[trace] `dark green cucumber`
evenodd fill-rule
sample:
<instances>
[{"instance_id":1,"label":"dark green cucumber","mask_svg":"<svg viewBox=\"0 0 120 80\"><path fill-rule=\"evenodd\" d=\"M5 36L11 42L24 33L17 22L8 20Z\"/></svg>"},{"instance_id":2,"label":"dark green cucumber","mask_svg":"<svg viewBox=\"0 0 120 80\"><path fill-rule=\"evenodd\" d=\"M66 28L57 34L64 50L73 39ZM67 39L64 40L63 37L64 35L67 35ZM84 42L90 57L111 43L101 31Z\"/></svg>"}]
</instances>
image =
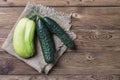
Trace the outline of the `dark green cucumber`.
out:
<instances>
[{"instance_id":1,"label":"dark green cucumber","mask_svg":"<svg viewBox=\"0 0 120 80\"><path fill-rule=\"evenodd\" d=\"M51 34L45 24L42 18L38 18L36 22L36 29L38 38L40 42L43 54L44 58L46 63L52 63L54 60L55 49L55 45Z\"/></svg>"},{"instance_id":2,"label":"dark green cucumber","mask_svg":"<svg viewBox=\"0 0 120 80\"><path fill-rule=\"evenodd\" d=\"M60 24L58 24L52 19L48 17L45 17L43 18L46 23L47 26L50 31L58 36L65 45L69 48L70 48L74 49L75 47L74 43L67 33L63 30L65 29L63 29L58 25Z\"/></svg>"}]
</instances>

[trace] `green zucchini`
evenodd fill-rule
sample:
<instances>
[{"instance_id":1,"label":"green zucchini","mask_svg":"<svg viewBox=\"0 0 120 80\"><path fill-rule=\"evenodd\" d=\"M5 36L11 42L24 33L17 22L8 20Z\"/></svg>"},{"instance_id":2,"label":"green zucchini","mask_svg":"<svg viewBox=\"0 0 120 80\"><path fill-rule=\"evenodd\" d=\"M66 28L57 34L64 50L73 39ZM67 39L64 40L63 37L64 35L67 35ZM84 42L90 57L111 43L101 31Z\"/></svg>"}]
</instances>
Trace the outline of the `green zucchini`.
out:
<instances>
[{"instance_id":1,"label":"green zucchini","mask_svg":"<svg viewBox=\"0 0 120 80\"><path fill-rule=\"evenodd\" d=\"M48 17L45 17L43 18L46 23L46 24L48 28L51 32L52 33L53 33L58 36L65 45L69 48L74 49L75 47L74 43L67 33L64 31L65 30L61 28L59 24L58 24L52 19Z\"/></svg>"},{"instance_id":2,"label":"green zucchini","mask_svg":"<svg viewBox=\"0 0 120 80\"><path fill-rule=\"evenodd\" d=\"M52 63L54 60L54 55L56 50L55 49L55 45L53 40L52 35L49 31L44 22L42 18L38 18L36 22L36 29L38 38L41 45L41 47L46 64L47 63Z\"/></svg>"}]
</instances>

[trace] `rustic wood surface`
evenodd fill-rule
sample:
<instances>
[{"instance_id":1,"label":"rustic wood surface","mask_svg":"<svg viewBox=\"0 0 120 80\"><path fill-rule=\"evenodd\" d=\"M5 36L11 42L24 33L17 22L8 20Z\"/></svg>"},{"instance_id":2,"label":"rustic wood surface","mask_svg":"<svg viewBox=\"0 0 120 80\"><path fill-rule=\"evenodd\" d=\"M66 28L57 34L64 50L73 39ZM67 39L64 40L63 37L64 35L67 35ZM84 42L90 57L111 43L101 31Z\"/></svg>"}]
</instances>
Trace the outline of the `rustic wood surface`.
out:
<instances>
[{"instance_id":1,"label":"rustic wood surface","mask_svg":"<svg viewBox=\"0 0 120 80\"><path fill-rule=\"evenodd\" d=\"M0 75L0 80L120 80L120 29L120 0L23 0L25 1L17 0L0 0ZM77 34L77 38L75 41L77 48L76 52L69 49L68 49L56 65L51 71L49 75L45 75L43 74L41 75L36 71L23 62L14 57L10 55L6 52L1 49L1 47L6 38L16 21L19 16L23 10L25 5L28 1L31 1L36 3L40 3L44 5L53 7L54 8L58 11L62 11L63 12L72 14L72 23L71 21L72 26L71 30L75 32Z\"/></svg>"},{"instance_id":2,"label":"rustic wood surface","mask_svg":"<svg viewBox=\"0 0 120 80\"><path fill-rule=\"evenodd\" d=\"M0 6L25 6L28 1L35 2L36 3L40 3L47 6L76 6L74 7L79 6L120 6L120 0L22 0L24 1L18 0L0 0Z\"/></svg>"}]
</instances>

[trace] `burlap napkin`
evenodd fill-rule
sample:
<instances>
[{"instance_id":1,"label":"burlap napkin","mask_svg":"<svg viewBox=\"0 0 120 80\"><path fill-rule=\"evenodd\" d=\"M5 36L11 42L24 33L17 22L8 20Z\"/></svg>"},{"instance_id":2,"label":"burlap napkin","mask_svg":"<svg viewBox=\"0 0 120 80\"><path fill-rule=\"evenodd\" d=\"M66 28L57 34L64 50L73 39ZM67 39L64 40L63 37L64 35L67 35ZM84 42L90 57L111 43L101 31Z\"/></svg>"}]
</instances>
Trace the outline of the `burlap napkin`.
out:
<instances>
[{"instance_id":1,"label":"burlap napkin","mask_svg":"<svg viewBox=\"0 0 120 80\"><path fill-rule=\"evenodd\" d=\"M61 42L59 38L54 35L54 39L56 47L57 53L56 51L55 58L55 63L51 64L47 64L44 60L41 48L40 49L40 44L38 40L37 39L36 49L37 47L36 55L33 57L29 59L24 59L20 57L17 55L16 54L13 48L12 42L13 32L16 25L17 24L15 24L8 36L3 45L2 48L10 54L14 56L23 61L35 69L40 73L45 72L47 74L49 71L50 70L65 51L67 49L65 45ZM69 14L67 14L60 12L55 11L53 8L46 7L40 4L38 5L33 4L29 2L28 3L25 8L24 10L18 19L16 23L22 18L31 14L32 12L32 8L34 7L38 10L40 15L45 16L47 16L53 19L60 25L61 25L70 36L73 40L74 38L75 40L76 36L73 32L70 32L70 29L71 25L69 24L71 21L71 15Z\"/></svg>"}]
</instances>

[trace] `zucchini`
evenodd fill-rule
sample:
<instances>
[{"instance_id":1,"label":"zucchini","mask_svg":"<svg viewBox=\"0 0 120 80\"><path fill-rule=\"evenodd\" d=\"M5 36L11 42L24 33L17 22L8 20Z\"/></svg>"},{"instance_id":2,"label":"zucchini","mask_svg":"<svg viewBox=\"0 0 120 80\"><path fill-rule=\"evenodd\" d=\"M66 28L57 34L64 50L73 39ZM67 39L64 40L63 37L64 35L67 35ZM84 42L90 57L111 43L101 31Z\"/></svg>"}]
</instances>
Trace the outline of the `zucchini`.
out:
<instances>
[{"instance_id":1,"label":"zucchini","mask_svg":"<svg viewBox=\"0 0 120 80\"><path fill-rule=\"evenodd\" d=\"M46 24L48 28L51 32L52 33L53 33L58 36L65 45L69 48L74 49L75 47L74 43L67 33L64 31L65 30L61 28L59 24L58 24L52 19L48 17L45 17L43 18L46 23Z\"/></svg>"},{"instance_id":2,"label":"zucchini","mask_svg":"<svg viewBox=\"0 0 120 80\"><path fill-rule=\"evenodd\" d=\"M35 22L34 21L29 19L30 18L22 18L17 24L14 30L13 39L13 47L17 55L23 58L31 58L29 57L33 56L35 50L34 49L34 36L35 26Z\"/></svg>"},{"instance_id":3,"label":"zucchini","mask_svg":"<svg viewBox=\"0 0 120 80\"><path fill-rule=\"evenodd\" d=\"M55 49L55 45L53 40L52 35L47 28L42 18L38 18L36 22L36 29L38 38L41 45L41 47L46 64L47 63L52 63L54 60L54 55L56 50Z\"/></svg>"}]
</instances>

